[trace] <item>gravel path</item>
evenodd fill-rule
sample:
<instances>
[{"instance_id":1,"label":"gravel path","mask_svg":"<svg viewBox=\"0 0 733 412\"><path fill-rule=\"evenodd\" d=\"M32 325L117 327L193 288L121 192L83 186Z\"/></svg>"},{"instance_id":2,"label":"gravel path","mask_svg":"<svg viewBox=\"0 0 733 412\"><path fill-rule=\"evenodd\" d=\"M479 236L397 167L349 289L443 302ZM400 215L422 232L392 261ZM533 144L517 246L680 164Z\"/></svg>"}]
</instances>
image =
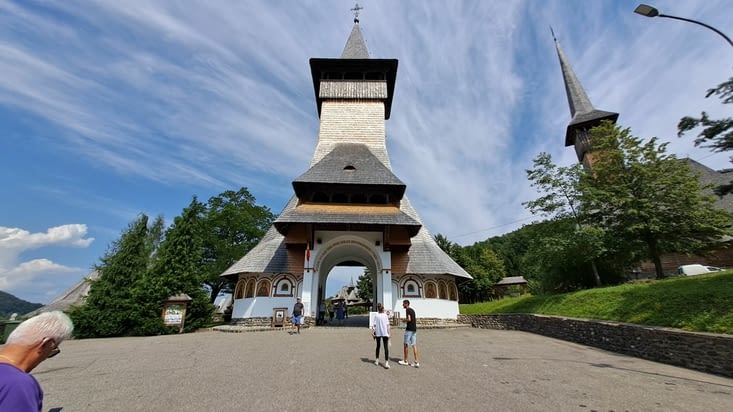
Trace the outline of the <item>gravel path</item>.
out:
<instances>
[{"instance_id":1,"label":"gravel path","mask_svg":"<svg viewBox=\"0 0 733 412\"><path fill-rule=\"evenodd\" d=\"M392 367L388 370L374 365L374 342L366 328L309 328L297 336L280 330L251 333L225 333L212 331L170 336L77 340L63 342L60 355L43 363L33 372L45 390L44 410L61 411L311 411L315 410L364 411L386 410L417 411L449 410L542 411L733 411L733 380L717 376L615 354L580 345L522 332L473 329L469 328L421 330L417 334L422 359L420 369L396 365L401 356L401 329L396 329L390 355Z\"/></svg>"}]
</instances>

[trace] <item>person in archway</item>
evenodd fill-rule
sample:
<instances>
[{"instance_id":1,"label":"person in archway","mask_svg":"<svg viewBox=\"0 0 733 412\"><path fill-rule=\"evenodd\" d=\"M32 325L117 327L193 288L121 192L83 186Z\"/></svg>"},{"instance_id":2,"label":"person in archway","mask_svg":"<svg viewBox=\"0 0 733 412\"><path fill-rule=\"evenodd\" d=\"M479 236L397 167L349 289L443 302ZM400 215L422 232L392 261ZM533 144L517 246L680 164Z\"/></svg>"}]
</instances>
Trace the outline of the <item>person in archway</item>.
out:
<instances>
[{"instance_id":1,"label":"person in archway","mask_svg":"<svg viewBox=\"0 0 733 412\"><path fill-rule=\"evenodd\" d=\"M321 325L325 324L325 314L326 308L325 301L321 301L320 305L319 303L318 316L317 325Z\"/></svg>"},{"instance_id":2,"label":"person in archway","mask_svg":"<svg viewBox=\"0 0 733 412\"><path fill-rule=\"evenodd\" d=\"M337 303L336 310L336 318L339 324L339 325L343 324L344 318L344 309L345 305L343 300L341 300Z\"/></svg>"},{"instance_id":3,"label":"person in archway","mask_svg":"<svg viewBox=\"0 0 733 412\"><path fill-rule=\"evenodd\" d=\"M40 314L21 323L8 337L7 341L0 351L0 411L42 411L43 391L37 380L29 373L42 362L60 353L59 345L71 336L73 329L73 324L69 317L59 310Z\"/></svg>"},{"instance_id":4,"label":"person in archway","mask_svg":"<svg viewBox=\"0 0 733 412\"><path fill-rule=\"evenodd\" d=\"M300 329L303 322L303 318L304 306L301 301L301 297L297 297L297 300L293 308L292 315L293 326L297 329L297 334L300 334Z\"/></svg>"},{"instance_id":5,"label":"person in archway","mask_svg":"<svg viewBox=\"0 0 733 412\"><path fill-rule=\"evenodd\" d=\"M408 361L408 346L412 346L413 350L414 362L412 366L419 368L419 353L416 341L416 322L415 311L410 306L409 300L405 299L403 302L403 307L405 310L405 318L406 326L404 334L403 359L397 362L398 364L406 366L411 364Z\"/></svg>"},{"instance_id":6,"label":"person in archway","mask_svg":"<svg viewBox=\"0 0 733 412\"><path fill-rule=\"evenodd\" d=\"M390 326L389 319L385 312L382 304L378 302L377 307L378 312L374 318L374 323L372 326L372 334L376 342L375 361L375 365L379 366L379 359L380 345L384 343L384 351L385 359L384 368L388 369L390 368L389 361L389 348Z\"/></svg>"}]
</instances>

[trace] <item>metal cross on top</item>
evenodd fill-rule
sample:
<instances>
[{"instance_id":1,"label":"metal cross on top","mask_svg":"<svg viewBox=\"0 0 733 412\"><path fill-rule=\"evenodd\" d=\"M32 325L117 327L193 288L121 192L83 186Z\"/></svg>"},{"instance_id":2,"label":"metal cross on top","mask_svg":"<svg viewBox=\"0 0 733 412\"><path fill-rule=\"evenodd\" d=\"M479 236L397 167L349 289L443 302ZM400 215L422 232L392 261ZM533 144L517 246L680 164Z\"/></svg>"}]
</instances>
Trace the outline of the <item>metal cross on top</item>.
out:
<instances>
[{"instance_id":1,"label":"metal cross on top","mask_svg":"<svg viewBox=\"0 0 733 412\"><path fill-rule=\"evenodd\" d=\"M354 12L354 23L359 23L359 18L358 20L359 12L359 11L363 9L364 8L358 5L360 4L356 3L354 8L350 9L350 10Z\"/></svg>"}]
</instances>

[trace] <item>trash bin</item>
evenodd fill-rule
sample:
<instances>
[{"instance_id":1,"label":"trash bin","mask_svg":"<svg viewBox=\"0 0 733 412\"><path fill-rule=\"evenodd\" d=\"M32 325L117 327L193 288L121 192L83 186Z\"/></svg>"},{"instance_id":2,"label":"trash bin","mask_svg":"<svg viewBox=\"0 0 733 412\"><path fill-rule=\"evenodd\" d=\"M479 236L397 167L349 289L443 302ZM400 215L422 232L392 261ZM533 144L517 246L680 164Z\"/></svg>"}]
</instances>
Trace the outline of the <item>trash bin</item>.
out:
<instances>
[{"instance_id":1,"label":"trash bin","mask_svg":"<svg viewBox=\"0 0 733 412\"><path fill-rule=\"evenodd\" d=\"M3 330L2 343L4 344L9 336L12 332L21 322L21 321L12 320L8 320L3 322Z\"/></svg>"}]
</instances>

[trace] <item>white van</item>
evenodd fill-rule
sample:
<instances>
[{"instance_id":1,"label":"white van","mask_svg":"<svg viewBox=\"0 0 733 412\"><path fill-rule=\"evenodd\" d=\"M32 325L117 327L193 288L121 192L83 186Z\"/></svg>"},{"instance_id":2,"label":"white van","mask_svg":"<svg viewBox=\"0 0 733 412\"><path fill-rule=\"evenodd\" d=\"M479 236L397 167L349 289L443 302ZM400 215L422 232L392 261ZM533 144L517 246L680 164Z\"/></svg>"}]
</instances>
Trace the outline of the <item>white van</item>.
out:
<instances>
[{"instance_id":1,"label":"white van","mask_svg":"<svg viewBox=\"0 0 733 412\"><path fill-rule=\"evenodd\" d=\"M687 265L683 265L678 267L677 274L683 276L691 276L708 273L722 271L723 269L716 267L711 266L707 266L700 264L689 264Z\"/></svg>"}]
</instances>

